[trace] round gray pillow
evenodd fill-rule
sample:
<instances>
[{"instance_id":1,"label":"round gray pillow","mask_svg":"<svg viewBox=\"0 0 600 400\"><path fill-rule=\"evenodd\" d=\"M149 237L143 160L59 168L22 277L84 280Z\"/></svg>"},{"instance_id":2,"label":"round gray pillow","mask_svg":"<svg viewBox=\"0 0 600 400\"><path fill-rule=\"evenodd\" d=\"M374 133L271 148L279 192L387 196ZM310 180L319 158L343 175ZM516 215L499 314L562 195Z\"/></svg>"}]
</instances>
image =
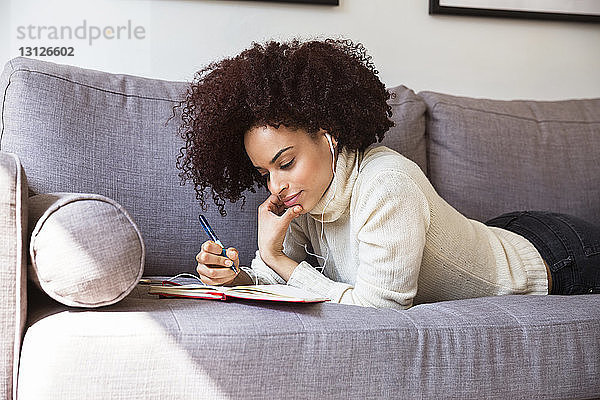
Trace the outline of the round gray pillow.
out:
<instances>
[{"instance_id":1,"label":"round gray pillow","mask_svg":"<svg viewBox=\"0 0 600 400\"><path fill-rule=\"evenodd\" d=\"M29 278L41 289L52 298L68 306L85 307L98 307L113 304L127 296L134 288L142 277L145 255L145 248L140 231L125 209L113 200L101 195L76 193L52 193L33 196L28 199L30 238L30 263L28 269Z\"/></svg>"}]
</instances>

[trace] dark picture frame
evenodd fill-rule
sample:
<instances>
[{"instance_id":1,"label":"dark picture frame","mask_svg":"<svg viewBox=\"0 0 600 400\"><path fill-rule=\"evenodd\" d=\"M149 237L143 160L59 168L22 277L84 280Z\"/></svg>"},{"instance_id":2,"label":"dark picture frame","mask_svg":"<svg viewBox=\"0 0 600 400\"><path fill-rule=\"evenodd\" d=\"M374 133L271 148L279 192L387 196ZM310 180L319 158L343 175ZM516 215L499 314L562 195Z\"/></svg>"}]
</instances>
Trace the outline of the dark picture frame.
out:
<instances>
[{"instance_id":1,"label":"dark picture frame","mask_svg":"<svg viewBox=\"0 0 600 400\"><path fill-rule=\"evenodd\" d=\"M295 3L312 4L323 5L338 6L339 4L339 0L245 0L248 1L255 1L272 2L291 3Z\"/></svg>"},{"instance_id":2,"label":"dark picture frame","mask_svg":"<svg viewBox=\"0 0 600 400\"><path fill-rule=\"evenodd\" d=\"M591 14L560 12L551 11L543 6L530 7L530 9L524 10L517 10L494 8L486 8L486 0L481 0L481 7L472 6L472 1L459 6L454 5L452 6L444 5L447 0L429 0L429 15L442 14L490 17L512 18L570 21L600 23L600 12ZM524 7L526 8L527 0L523 0ZM452 1L452 3L460 3L460 1ZM599 0L588 0L592 2L596 2Z\"/></svg>"}]
</instances>

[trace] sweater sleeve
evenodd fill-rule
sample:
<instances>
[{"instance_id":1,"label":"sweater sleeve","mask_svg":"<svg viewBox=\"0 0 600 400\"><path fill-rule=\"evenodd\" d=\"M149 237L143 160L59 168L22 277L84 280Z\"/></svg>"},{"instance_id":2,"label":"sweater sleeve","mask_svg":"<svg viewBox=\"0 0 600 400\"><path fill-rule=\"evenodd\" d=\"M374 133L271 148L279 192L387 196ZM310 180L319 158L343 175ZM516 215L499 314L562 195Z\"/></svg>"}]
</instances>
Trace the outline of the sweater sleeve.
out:
<instances>
[{"instance_id":1,"label":"sweater sleeve","mask_svg":"<svg viewBox=\"0 0 600 400\"><path fill-rule=\"evenodd\" d=\"M260 256L259 250L256 250L255 257L252 261L250 267L241 266L241 269L249 275L255 284L286 284L285 280L265 263Z\"/></svg>"},{"instance_id":2,"label":"sweater sleeve","mask_svg":"<svg viewBox=\"0 0 600 400\"><path fill-rule=\"evenodd\" d=\"M335 302L365 306L396 308L410 308L417 291L418 278L425 242L426 233L430 222L429 204L425 195L417 183L407 174L392 170L383 170L368 179L363 180L355 193L351 208L351 217L358 242L358 269L354 285L331 281L305 262L300 263L289 279L288 284L305 288L330 298Z\"/></svg>"}]
</instances>

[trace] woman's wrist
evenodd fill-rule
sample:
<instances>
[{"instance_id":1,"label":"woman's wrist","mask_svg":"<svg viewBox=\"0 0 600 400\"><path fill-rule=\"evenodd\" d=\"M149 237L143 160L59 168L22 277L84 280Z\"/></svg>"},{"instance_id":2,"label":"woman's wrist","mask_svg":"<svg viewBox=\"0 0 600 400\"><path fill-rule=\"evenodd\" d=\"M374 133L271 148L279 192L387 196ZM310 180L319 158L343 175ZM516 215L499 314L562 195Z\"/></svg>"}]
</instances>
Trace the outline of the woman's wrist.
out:
<instances>
[{"instance_id":1,"label":"woman's wrist","mask_svg":"<svg viewBox=\"0 0 600 400\"><path fill-rule=\"evenodd\" d=\"M261 257L267 266L274 270L279 275L287 282L291 276L293 272L299 263L286 256L285 254L275 255L268 255L264 257L261 253Z\"/></svg>"}]
</instances>

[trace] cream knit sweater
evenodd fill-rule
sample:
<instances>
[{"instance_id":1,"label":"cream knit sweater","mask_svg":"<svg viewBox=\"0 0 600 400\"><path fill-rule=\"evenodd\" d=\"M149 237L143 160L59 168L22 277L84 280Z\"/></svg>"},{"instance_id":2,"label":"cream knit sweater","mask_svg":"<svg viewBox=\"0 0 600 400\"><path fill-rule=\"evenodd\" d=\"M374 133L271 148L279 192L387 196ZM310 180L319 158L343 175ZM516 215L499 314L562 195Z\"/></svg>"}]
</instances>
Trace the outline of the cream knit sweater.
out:
<instances>
[{"instance_id":1,"label":"cream knit sweater","mask_svg":"<svg viewBox=\"0 0 600 400\"><path fill-rule=\"evenodd\" d=\"M466 218L441 198L416 164L388 147L369 147L364 153L343 150L339 153L333 182L314 209L292 221L284 242L284 253L299 263L287 283L330 298L335 302L376 307L407 308L419 303L506 294L548 294L548 284L545 266L539 253L529 241L519 235ZM248 271L261 283L286 283L283 279L262 261L258 251ZM305 260L307 253L304 244L308 250L327 259L323 274ZM321 217L324 221L321 237ZM319 258L319 265L323 267L323 259Z\"/></svg>"}]
</instances>

